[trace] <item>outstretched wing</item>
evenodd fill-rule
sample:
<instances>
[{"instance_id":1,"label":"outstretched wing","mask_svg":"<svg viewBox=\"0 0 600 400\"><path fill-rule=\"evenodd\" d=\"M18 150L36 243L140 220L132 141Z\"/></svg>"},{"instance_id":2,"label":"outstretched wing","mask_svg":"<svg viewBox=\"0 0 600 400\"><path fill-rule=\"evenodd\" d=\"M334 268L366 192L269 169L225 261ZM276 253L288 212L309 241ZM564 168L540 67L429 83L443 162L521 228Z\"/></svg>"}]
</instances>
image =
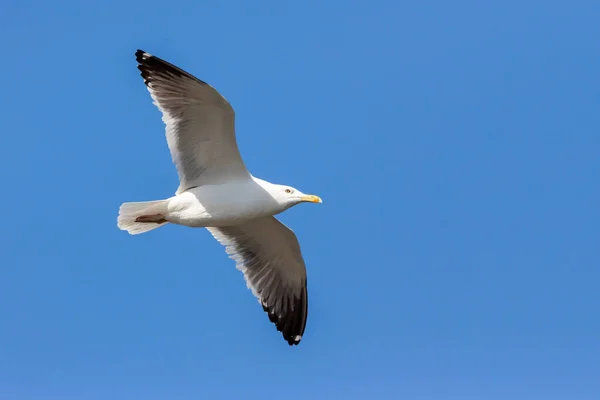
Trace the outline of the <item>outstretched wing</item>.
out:
<instances>
[{"instance_id":1,"label":"outstretched wing","mask_svg":"<svg viewBox=\"0 0 600 400\"><path fill-rule=\"evenodd\" d=\"M163 114L162 119L166 125L166 136L171 155L178 172L180 183L177 193L181 193L189 188L206 184L216 184L234 180L247 178L249 174L243 162L236 143L234 124L235 115L232 106L213 87L175 66L142 50L137 50L136 57L141 74L155 104Z\"/></svg>"},{"instance_id":2,"label":"outstretched wing","mask_svg":"<svg viewBox=\"0 0 600 400\"><path fill-rule=\"evenodd\" d=\"M236 267L243 272L247 284L268 314L270 321L274 323L289 345L298 345L305 330L307 320L308 304L306 270L298 241L294 233L274 217L266 217L253 220L240 225L216 228L207 228L218 241L226 247L226 251L236 263Z\"/></svg>"}]
</instances>

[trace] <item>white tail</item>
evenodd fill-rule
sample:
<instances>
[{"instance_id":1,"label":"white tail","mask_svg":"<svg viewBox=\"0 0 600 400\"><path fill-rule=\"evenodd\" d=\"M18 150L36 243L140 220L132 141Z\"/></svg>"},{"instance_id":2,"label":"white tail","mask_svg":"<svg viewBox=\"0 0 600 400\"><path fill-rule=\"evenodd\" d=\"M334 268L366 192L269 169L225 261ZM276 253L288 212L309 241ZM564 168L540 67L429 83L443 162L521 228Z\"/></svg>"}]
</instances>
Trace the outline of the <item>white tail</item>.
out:
<instances>
[{"instance_id":1,"label":"white tail","mask_svg":"<svg viewBox=\"0 0 600 400\"><path fill-rule=\"evenodd\" d=\"M117 224L120 229L124 230L133 235L139 234L153 230L166 224L164 217L168 210L167 207L169 200L157 200L159 201L139 202L133 202L123 203L120 208ZM143 217L144 221L138 221L139 217Z\"/></svg>"}]
</instances>

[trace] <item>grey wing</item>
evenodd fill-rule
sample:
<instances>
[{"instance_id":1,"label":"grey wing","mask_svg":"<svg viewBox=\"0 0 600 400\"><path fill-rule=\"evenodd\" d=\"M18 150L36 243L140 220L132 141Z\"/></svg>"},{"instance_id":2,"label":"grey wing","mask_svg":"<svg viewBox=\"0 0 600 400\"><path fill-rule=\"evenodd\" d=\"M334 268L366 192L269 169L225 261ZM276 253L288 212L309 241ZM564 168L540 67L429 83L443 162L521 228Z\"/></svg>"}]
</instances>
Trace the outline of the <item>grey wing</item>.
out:
<instances>
[{"instance_id":1,"label":"grey wing","mask_svg":"<svg viewBox=\"0 0 600 400\"><path fill-rule=\"evenodd\" d=\"M166 126L166 136L171 155L178 172L180 183L177 193L181 193L189 188L206 184L212 184L247 178L249 174L239 152L236 141L234 124L235 114L230 104L211 86L179 68L142 50L137 50L136 57L141 74L155 104L162 113L162 119Z\"/></svg>"},{"instance_id":2,"label":"grey wing","mask_svg":"<svg viewBox=\"0 0 600 400\"><path fill-rule=\"evenodd\" d=\"M304 333L307 320L308 304L306 268L296 236L290 229L273 217L266 217L253 220L240 225L216 228L207 228L218 241L226 247L226 251L236 263L236 267L243 272L247 284L259 301L263 308L289 345L298 345Z\"/></svg>"}]
</instances>

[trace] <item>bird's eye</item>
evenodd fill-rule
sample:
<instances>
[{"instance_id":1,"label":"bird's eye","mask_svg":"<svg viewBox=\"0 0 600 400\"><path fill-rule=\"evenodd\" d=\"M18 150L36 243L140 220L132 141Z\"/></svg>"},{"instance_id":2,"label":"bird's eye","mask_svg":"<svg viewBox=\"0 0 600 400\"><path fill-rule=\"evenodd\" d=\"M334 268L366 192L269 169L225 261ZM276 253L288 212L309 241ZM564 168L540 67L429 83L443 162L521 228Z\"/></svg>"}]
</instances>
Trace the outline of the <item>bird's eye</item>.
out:
<instances>
[{"instance_id":1,"label":"bird's eye","mask_svg":"<svg viewBox=\"0 0 600 400\"><path fill-rule=\"evenodd\" d=\"M285 193L290 194L293 192L292 189L287 188L286 190L285 188Z\"/></svg>"}]
</instances>

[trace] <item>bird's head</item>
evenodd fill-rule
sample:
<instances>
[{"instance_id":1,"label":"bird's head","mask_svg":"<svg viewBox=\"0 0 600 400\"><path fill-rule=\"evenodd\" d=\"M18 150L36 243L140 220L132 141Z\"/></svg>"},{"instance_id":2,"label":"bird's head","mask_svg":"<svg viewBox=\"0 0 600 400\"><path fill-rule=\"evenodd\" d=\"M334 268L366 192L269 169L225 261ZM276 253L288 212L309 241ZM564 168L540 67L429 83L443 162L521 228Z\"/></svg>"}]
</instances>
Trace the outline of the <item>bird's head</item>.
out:
<instances>
[{"instance_id":1,"label":"bird's head","mask_svg":"<svg viewBox=\"0 0 600 400\"><path fill-rule=\"evenodd\" d=\"M295 188L290 186L281 185L277 185L279 191L278 195L281 199L294 205L305 202L312 203L322 203L322 200L319 196L306 194Z\"/></svg>"},{"instance_id":2,"label":"bird's head","mask_svg":"<svg viewBox=\"0 0 600 400\"><path fill-rule=\"evenodd\" d=\"M291 186L275 184L253 177L254 181L260 185L279 205L284 210L301 203L322 203L322 199L318 196L314 195L306 194Z\"/></svg>"},{"instance_id":3,"label":"bird's head","mask_svg":"<svg viewBox=\"0 0 600 400\"><path fill-rule=\"evenodd\" d=\"M272 197L281 205L286 209L298 204L303 203L322 203L322 199L318 196L314 195L306 194L295 188L288 185L275 185L275 184L269 187L269 191Z\"/></svg>"}]
</instances>

